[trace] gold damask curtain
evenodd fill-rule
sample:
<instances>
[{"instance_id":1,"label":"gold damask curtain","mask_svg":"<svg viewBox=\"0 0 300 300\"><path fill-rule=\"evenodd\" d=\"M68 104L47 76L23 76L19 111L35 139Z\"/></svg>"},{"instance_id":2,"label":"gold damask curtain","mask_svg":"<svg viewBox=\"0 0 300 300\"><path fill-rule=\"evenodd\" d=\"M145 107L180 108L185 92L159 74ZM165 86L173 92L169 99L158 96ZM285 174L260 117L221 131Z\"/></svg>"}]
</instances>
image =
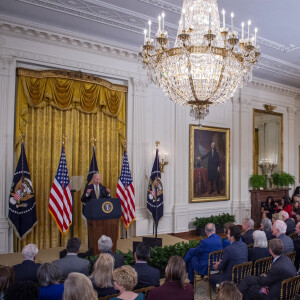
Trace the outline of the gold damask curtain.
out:
<instances>
[{"instance_id":1,"label":"gold damask curtain","mask_svg":"<svg viewBox=\"0 0 300 300\"><path fill-rule=\"evenodd\" d=\"M82 175L86 178L91 158L91 139L96 137L96 155L99 171L102 175L104 185L110 188L114 197L122 162L122 142L125 137L125 99L127 88L123 86L113 84L105 80L79 72L57 71L37 71L18 68L18 84L15 131L16 151L18 157L20 150L21 133L25 134L25 148L29 167L34 188L38 222L33 231L19 243L19 249L29 243L35 243L40 248L56 247L61 245L65 245L70 236L70 230L61 240L59 231L55 222L48 212L49 194L57 169L61 152L62 136L66 135L65 148L68 172L70 177ZM73 210L75 215L74 235L80 238L83 243L87 243L87 228L86 223L81 216L81 197L83 190L74 194L73 203Z\"/></svg>"}]
</instances>

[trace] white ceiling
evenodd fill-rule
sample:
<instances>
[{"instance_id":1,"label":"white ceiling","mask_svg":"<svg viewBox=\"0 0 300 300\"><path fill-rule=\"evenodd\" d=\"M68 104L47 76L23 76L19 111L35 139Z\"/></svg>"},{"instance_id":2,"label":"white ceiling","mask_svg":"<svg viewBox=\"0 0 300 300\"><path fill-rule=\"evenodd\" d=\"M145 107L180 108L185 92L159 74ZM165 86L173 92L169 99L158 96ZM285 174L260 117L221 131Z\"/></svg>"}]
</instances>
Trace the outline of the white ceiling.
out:
<instances>
[{"instance_id":1,"label":"white ceiling","mask_svg":"<svg viewBox=\"0 0 300 300\"><path fill-rule=\"evenodd\" d=\"M89 36L93 38L106 40L116 43L120 43L124 47L138 51L143 41L143 29L147 27L149 17L157 27L157 16L164 10L166 17L166 25L171 41L175 38L183 0L61 0L0 0L0 14L7 16L66 30ZM262 58L258 68L254 72L254 76L274 81L295 87L300 88L300 0L218 0L219 12L223 8L228 12L227 25L229 20L229 12L233 11L235 15L234 19L237 31L239 30L241 22L246 21L250 18L253 25L259 28L258 43L261 48Z\"/></svg>"}]
</instances>

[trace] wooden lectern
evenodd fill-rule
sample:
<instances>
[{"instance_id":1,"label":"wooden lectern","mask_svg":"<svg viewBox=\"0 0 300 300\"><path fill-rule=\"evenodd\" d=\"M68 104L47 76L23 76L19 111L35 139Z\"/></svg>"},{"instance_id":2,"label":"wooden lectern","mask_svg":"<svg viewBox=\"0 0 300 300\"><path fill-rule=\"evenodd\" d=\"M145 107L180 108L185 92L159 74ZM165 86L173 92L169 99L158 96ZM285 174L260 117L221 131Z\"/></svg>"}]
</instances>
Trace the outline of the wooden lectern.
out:
<instances>
[{"instance_id":1,"label":"wooden lectern","mask_svg":"<svg viewBox=\"0 0 300 300\"><path fill-rule=\"evenodd\" d=\"M119 234L119 220L122 214L120 200L119 198L102 198L98 199L93 199L85 203L83 207L83 213L87 220L88 224L88 245L89 249L93 249L94 255L99 254L98 245L98 239L103 235L107 235L112 239L113 245L112 251L115 252L118 238Z\"/></svg>"}]
</instances>

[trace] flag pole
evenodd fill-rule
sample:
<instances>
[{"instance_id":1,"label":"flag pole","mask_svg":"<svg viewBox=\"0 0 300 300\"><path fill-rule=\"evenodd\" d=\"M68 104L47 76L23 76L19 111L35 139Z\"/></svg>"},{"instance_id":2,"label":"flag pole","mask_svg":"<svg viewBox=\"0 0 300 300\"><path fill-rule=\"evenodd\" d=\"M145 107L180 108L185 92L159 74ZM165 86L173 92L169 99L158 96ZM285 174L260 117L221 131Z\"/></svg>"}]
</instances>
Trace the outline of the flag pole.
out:
<instances>
[{"instance_id":1,"label":"flag pole","mask_svg":"<svg viewBox=\"0 0 300 300\"><path fill-rule=\"evenodd\" d=\"M156 198L155 205L156 207L155 208L156 212L155 217L155 242L157 242L157 231L158 227L157 212L157 202L158 196L157 185L154 186L155 190ZM159 141L156 141L156 154L158 159L157 160L157 170L159 170L160 172L159 165L159 151L158 147L160 143ZM157 176L158 178L158 173Z\"/></svg>"}]
</instances>

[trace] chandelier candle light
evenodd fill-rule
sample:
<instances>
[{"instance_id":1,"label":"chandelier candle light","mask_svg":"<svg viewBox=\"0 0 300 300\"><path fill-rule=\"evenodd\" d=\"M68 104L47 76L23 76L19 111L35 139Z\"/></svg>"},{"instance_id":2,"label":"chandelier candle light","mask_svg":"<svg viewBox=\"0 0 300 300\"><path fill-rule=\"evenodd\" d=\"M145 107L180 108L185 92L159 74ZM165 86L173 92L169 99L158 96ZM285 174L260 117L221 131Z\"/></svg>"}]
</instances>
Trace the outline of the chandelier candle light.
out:
<instances>
[{"instance_id":1,"label":"chandelier candle light","mask_svg":"<svg viewBox=\"0 0 300 300\"><path fill-rule=\"evenodd\" d=\"M223 23L221 28L217 0L184 0L176 40L173 48L169 47L168 34L164 27L164 12L158 18L158 29L155 40L151 40L151 21L147 22L149 26L148 39L146 29L144 33L144 42L140 54L144 66L152 82L159 86L171 100L177 103L191 106L190 115L200 122L209 112L209 106L225 102L232 97L237 88L243 86L252 79L252 69L257 62L260 54L256 45L257 29L255 29L255 37L250 39L250 30L251 20L248 21L248 38L244 40L244 23L242 23L242 36L240 41L237 37L237 33L234 29L234 14L231 12L231 32L226 28L225 17L225 10L222 9Z\"/></svg>"}]
</instances>

